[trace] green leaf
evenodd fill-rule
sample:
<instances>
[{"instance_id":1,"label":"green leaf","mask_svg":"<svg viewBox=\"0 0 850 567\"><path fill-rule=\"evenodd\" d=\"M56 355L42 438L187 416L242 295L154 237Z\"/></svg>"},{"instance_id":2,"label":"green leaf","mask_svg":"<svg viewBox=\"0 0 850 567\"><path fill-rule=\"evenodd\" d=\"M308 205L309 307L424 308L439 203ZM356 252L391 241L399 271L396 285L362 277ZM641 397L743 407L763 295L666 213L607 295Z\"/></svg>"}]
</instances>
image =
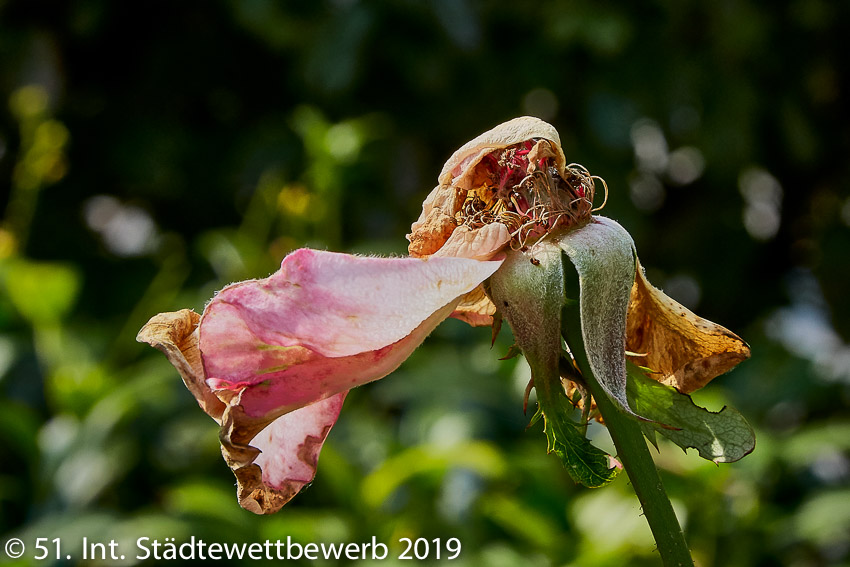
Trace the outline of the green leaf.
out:
<instances>
[{"instance_id":1,"label":"green leaf","mask_svg":"<svg viewBox=\"0 0 850 567\"><path fill-rule=\"evenodd\" d=\"M627 389L630 405L641 415L651 418L654 422L642 424L646 435L648 427L660 433L684 449L693 448L697 449L701 457L716 463L737 461L751 452L756 444L753 430L741 414L732 408L725 407L718 412L712 412L695 404L689 396L679 392L674 388L660 383L648 377L641 368L629 362L627 366L629 379Z\"/></svg>"},{"instance_id":2,"label":"green leaf","mask_svg":"<svg viewBox=\"0 0 850 567\"><path fill-rule=\"evenodd\" d=\"M653 422L646 422L642 421L638 423L643 434L656 450L659 450L657 439L656 430L652 423Z\"/></svg>"},{"instance_id":3,"label":"green leaf","mask_svg":"<svg viewBox=\"0 0 850 567\"><path fill-rule=\"evenodd\" d=\"M559 407L547 414L544 407L545 431L547 439L549 452L554 453L559 457L572 478L578 483L590 488L601 487L611 482L619 473L621 469L611 466L611 459L607 453L592 445L588 439L580 432L579 425L572 422ZM564 396L563 401L568 402Z\"/></svg>"}]
</instances>

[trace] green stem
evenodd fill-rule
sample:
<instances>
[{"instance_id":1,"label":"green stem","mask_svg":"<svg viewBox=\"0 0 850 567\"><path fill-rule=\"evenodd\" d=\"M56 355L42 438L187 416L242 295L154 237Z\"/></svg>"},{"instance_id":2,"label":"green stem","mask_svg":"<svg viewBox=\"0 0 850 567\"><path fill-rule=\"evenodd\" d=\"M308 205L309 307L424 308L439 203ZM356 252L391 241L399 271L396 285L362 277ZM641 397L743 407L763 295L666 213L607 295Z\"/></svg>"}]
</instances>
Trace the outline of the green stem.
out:
<instances>
[{"instance_id":1,"label":"green stem","mask_svg":"<svg viewBox=\"0 0 850 567\"><path fill-rule=\"evenodd\" d=\"M665 567L693 567L694 563L684 536L637 421L623 412L611 400L593 375L589 365L581 331L581 315L577 301L567 303L562 312L562 334L570 348L581 372L587 388L594 399L615 444L619 459L628 475L654 537ZM579 278L566 276L567 297L579 295L569 286L573 281L577 282ZM570 266L565 262L565 268Z\"/></svg>"},{"instance_id":2,"label":"green stem","mask_svg":"<svg viewBox=\"0 0 850 567\"><path fill-rule=\"evenodd\" d=\"M654 537L665 567L693 567L694 563L684 536L637 421L623 412L613 403L592 374L581 338L579 321L565 321L565 331L570 327L578 330L564 334L581 371L586 386L593 398L617 449L617 455L628 475ZM566 316L569 308L564 310Z\"/></svg>"},{"instance_id":3,"label":"green stem","mask_svg":"<svg viewBox=\"0 0 850 567\"><path fill-rule=\"evenodd\" d=\"M636 421L625 414L612 402L593 377L585 374L587 385L607 426L618 452L618 456L628 475L656 541L658 549L665 567L680 566L693 567L694 564L682 530L676 517L642 433Z\"/></svg>"}]
</instances>

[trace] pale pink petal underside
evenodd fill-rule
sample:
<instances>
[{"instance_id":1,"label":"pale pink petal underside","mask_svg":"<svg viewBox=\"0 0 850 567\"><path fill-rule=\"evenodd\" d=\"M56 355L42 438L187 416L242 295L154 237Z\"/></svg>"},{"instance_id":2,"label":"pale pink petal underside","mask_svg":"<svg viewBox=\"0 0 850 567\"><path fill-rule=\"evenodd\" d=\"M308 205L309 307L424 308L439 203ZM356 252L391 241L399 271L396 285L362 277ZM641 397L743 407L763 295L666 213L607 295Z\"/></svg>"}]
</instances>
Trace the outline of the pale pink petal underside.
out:
<instances>
[{"instance_id":1,"label":"pale pink petal underside","mask_svg":"<svg viewBox=\"0 0 850 567\"><path fill-rule=\"evenodd\" d=\"M346 393L344 392L279 417L253 438L250 444L262 451L253 462L262 469L262 479L265 485L282 492L296 494L314 478L321 448L330 430L338 418Z\"/></svg>"},{"instance_id":2,"label":"pale pink petal underside","mask_svg":"<svg viewBox=\"0 0 850 567\"><path fill-rule=\"evenodd\" d=\"M285 258L279 271L268 278L235 284L222 290L206 308L200 324L200 347L207 379L221 387L262 383L294 365L302 365L316 357L344 357L380 350L403 339L434 313L476 287L499 267L501 261L480 261L461 258L395 259L364 257L303 249L295 252Z\"/></svg>"},{"instance_id":3,"label":"pale pink petal underside","mask_svg":"<svg viewBox=\"0 0 850 567\"><path fill-rule=\"evenodd\" d=\"M246 386L241 395L241 405L246 415L253 418L288 412L335 394L381 378L392 372L408 357L436 326L451 314L458 300L456 299L437 311L401 340L380 349L343 357L325 357L314 353L310 359L298 365L265 375L265 381ZM232 385L222 381L209 380L212 387L226 388Z\"/></svg>"}]
</instances>

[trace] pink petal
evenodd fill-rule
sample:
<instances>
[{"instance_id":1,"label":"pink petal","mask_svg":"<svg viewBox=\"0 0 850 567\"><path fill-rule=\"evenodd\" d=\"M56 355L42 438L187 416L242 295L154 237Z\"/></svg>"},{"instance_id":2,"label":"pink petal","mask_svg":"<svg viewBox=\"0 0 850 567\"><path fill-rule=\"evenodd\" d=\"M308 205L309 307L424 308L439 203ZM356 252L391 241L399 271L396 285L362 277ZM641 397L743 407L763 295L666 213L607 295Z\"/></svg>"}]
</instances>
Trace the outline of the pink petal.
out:
<instances>
[{"instance_id":1,"label":"pink petal","mask_svg":"<svg viewBox=\"0 0 850 567\"><path fill-rule=\"evenodd\" d=\"M497 270L502 261L481 261L463 258L397 259L368 258L300 249L284 259L280 270L269 278L236 284L224 289L208 305L197 329L206 382L228 406L222 418L221 440L225 459L237 477L240 505L254 513L271 513L279 509L313 478L322 444L338 415L347 389L390 374L459 303L460 298Z\"/></svg>"},{"instance_id":2,"label":"pink petal","mask_svg":"<svg viewBox=\"0 0 850 567\"><path fill-rule=\"evenodd\" d=\"M348 389L393 372L441 321L450 315L463 297L496 271L503 260L482 261L455 257L380 259L300 249L284 259L280 270L268 278L229 285L210 302L200 320L188 312L157 317L140 332L139 338L165 350L184 375L191 390L221 425L222 454L237 478L239 505L257 514L275 513L315 476L319 452L339 413ZM475 255L498 242L482 231L479 246L473 237L464 247Z\"/></svg>"},{"instance_id":3,"label":"pink petal","mask_svg":"<svg viewBox=\"0 0 850 567\"><path fill-rule=\"evenodd\" d=\"M434 313L473 289L500 266L502 260L485 262L461 258L395 259L362 257L302 249L285 257L279 271L266 279L243 282L225 288L207 305L200 326L200 345L206 377L214 388L239 388L251 384L271 384L280 378L300 371L315 362L317 368L299 381L328 378L320 360L377 352L404 339ZM374 360L359 360L354 364L373 364ZM358 383L369 381L360 376Z\"/></svg>"},{"instance_id":4,"label":"pink petal","mask_svg":"<svg viewBox=\"0 0 850 567\"><path fill-rule=\"evenodd\" d=\"M451 314L457 301L453 301L433 314L401 340L377 350L344 357L326 357L315 354L307 361L280 371L269 373L263 382L246 386L241 395L241 405L246 415L253 418L285 413L330 396L383 377L395 370L419 345L434 328ZM212 387L229 387L226 382L216 380Z\"/></svg>"},{"instance_id":5,"label":"pink petal","mask_svg":"<svg viewBox=\"0 0 850 567\"><path fill-rule=\"evenodd\" d=\"M223 418L221 438L224 456L237 478L239 503L242 507L258 514L274 513L299 492L314 476L321 447L336 419L348 389L359 384L379 378L389 373L405 360L431 330L450 314L457 301L455 300L432 315L401 341L378 350L345 357L329 358L317 354L309 361L272 376L269 380L237 390L219 390L219 396L231 399Z\"/></svg>"},{"instance_id":6,"label":"pink petal","mask_svg":"<svg viewBox=\"0 0 850 567\"><path fill-rule=\"evenodd\" d=\"M251 444L262 451L253 462L262 469L262 481L267 486L284 493L297 494L304 486L312 481L315 475L320 450L330 430L338 418L346 393L341 393L316 403L289 413L278 418L253 438Z\"/></svg>"}]
</instances>

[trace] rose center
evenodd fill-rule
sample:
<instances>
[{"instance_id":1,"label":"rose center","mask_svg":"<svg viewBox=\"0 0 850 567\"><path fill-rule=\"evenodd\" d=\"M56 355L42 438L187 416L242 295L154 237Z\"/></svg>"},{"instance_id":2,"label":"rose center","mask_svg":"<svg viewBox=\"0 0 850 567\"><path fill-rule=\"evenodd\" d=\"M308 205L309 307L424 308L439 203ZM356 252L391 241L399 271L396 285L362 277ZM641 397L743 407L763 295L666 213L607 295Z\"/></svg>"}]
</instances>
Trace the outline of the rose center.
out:
<instances>
[{"instance_id":1,"label":"rose center","mask_svg":"<svg viewBox=\"0 0 850 567\"><path fill-rule=\"evenodd\" d=\"M476 187L468 191L464 201L455 217L458 224L476 228L496 222L506 225L511 235L511 248L522 248L553 230L582 225L590 219L595 188L594 178L583 166L576 164L569 165L562 176L555 165L555 153L547 140L530 140L525 142L494 151L487 155L476 165L473 177Z\"/></svg>"}]
</instances>

